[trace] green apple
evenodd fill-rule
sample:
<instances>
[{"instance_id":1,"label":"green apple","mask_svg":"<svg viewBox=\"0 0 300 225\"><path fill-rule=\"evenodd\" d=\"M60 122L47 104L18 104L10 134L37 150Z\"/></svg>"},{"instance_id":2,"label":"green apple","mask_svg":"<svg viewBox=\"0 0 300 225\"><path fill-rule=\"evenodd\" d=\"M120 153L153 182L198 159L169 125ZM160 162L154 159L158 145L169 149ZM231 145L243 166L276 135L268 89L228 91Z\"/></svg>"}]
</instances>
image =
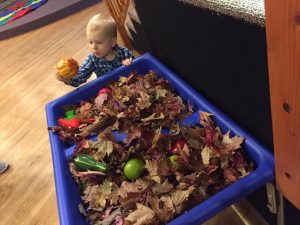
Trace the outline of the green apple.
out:
<instances>
[{"instance_id":1,"label":"green apple","mask_svg":"<svg viewBox=\"0 0 300 225\"><path fill-rule=\"evenodd\" d=\"M145 166L145 164L143 160L137 158L133 158L128 161L127 162L124 167L124 173L127 178L131 180L134 180L140 177L142 174L144 170Z\"/></svg>"},{"instance_id":2,"label":"green apple","mask_svg":"<svg viewBox=\"0 0 300 225\"><path fill-rule=\"evenodd\" d=\"M178 156L176 155L172 155L168 157L168 162L170 166L175 168L176 169L180 169L180 164L178 162Z\"/></svg>"}]
</instances>

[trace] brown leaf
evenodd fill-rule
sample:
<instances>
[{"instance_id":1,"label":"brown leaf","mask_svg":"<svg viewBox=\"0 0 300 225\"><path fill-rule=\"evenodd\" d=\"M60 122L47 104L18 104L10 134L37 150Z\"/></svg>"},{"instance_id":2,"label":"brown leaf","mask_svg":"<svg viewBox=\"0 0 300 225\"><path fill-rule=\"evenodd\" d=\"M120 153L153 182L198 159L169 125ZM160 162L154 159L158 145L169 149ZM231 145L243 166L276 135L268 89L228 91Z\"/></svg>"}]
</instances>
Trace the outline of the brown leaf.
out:
<instances>
[{"instance_id":1,"label":"brown leaf","mask_svg":"<svg viewBox=\"0 0 300 225\"><path fill-rule=\"evenodd\" d=\"M178 96L173 99L173 100L168 102L164 104L164 114L170 116L168 117L172 119L176 116L179 115L181 110L182 104L182 99Z\"/></svg>"},{"instance_id":2,"label":"brown leaf","mask_svg":"<svg viewBox=\"0 0 300 225\"><path fill-rule=\"evenodd\" d=\"M158 172L160 176L165 176L169 175L170 171L170 167L168 163L167 159L161 159L159 160L158 161L159 165Z\"/></svg>"},{"instance_id":3,"label":"brown leaf","mask_svg":"<svg viewBox=\"0 0 300 225\"><path fill-rule=\"evenodd\" d=\"M83 172L78 172L74 175L80 178L85 179L91 177L100 176L104 176L107 174L97 171L87 171Z\"/></svg>"},{"instance_id":4,"label":"brown leaf","mask_svg":"<svg viewBox=\"0 0 300 225\"><path fill-rule=\"evenodd\" d=\"M97 150L97 151L96 155L102 159L107 155L107 156L111 156L110 155L113 151L114 150L113 143L112 141L108 141L104 139L100 138L99 139L97 142L89 141L90 145L90 148L96 148Z\"/></svg>"},{"instance_id":5,"label":"brown leaf","mask_svg":"<svg viewBox=\"0 0 300 225\"><path fill-rule=\"evenodd\" d=\"M199 121L201 125L205 127L209 127L213 125L213 122L210 117L214 115L213 114L206 112L200 111L199 113L200 117L200 121Z\"/></svg>"},{"instance_id":6,"label":"brown leaf","mask_svg":"<svg viewBox=\"0 0 300 225\"><path fill-rule=\"evenodd\" d=\"M122 182L121 186L118 190L118 194L119 194L121 198L123 198L127 197L128 193L136 193L144 191L149 186L149 182L139 179L134 182L128 182L126 181Z\"/></svg>"},{"instance_id":7,"label":"brown leaf","mask_svg":"<svg viewBox=\"0 0 300 225\"><path fill-rule=\"evenodd\" d=\"M87 186L84 191L84 194L82 198L83 199L85 203L89 203L89 208L98 209L96 210L102 211L106 206L106 198L107 200L111 192L111 189L112 183L106 180L100 185L88 186Z\"/></svg>"},{"instance_id":8,"label":"brown leaf","mask_svg":"<svg viewBox=\"0 0 300 225\"><path fill-rule=\"evenodd\" d=\"M212 148L219 145L220 140L219 139L221 135L220 132L220 130L216 128L216 129L212 127L205 127L205 142L208 147Z\"/></svg>"},{"instance_id":9,"label":"brown leaf","mask_svg":"<svg viewBox=\"0 0 300 225\"><path fill-rule=\"evenodd\" d=\"M165 118L163 113L157 114L158 113L154 113L148 117L141 119L142 122L146 122L154 120L160 120Z\"/></svg>"},{"instance_id":10,"label":"brown leaf","mask_svg":"<svg viewBox=\"0 0 300 225\"><path fill-rule=\"evenodd\" d=\"M161 98L165 98L168 92L168 90L164 89L156 89L156 94L155 98L157 99Z\"/></svg>"},{"instance_id":11,"label":"brown leaf","mask_svg":"<svg viewBox=\"0 0 300 225\"><path fill-rule=\"evenodd\" d=\"M152 144L151 148L155 148L158 141L161 136L161 125L159 128L155 130L154 136L152 140Z\"/></svg>"},{"instance_id":12,"label":"brown leaf","mask_svg":"<svg viewBox=\"0 0 300 225\"><path fill-rule=\"evenodd\" d=\"M95 107L99 110L101 110L104 102L108 99L108 95L106 94L101 94L97 96L95 100Z\"/></svg>"},{"instance_id":13,"label":"brown leaf","mask_svg":"<svg viewBox=\"0 0 300 225\"><path fill-rule=\"evenodd\" d=\"M237 172L234 168L225 168L224 171L224 177L230 181L234 182L235 181L239 178L240 174L239 176L238 170Z\"/></svg>"},{"instance_id":14,"label":"brown leaf","mask_svg":"<svg viewBox=\"0 0 300 225\"><path fill-rule=\"evenodd\" d=\"M202 151L201 153L202 161L204 165L209 165L210 159L212 155L213 151L207 146L205 146L205 147Z\"/></svg>"},{"instance_id":15,"label":"brown leaf","mask_svg":"<svg viewBox=\"0 0 300 225\"><path fill-rule=\"evenodd\" d=\"M143 78L144 87L148 89L152 87L154 87L156 78L157 78L155 72L151 71L148 71L150 72L146 74Z\"/></svg>"},{"instance_id":16,"label":"brown leaf","mask_svg":"<svg viewBox=\"0 0 300 225\"><path fill-rule=\"evenodd\" d=\"M167 161L168 160L160 160L154 161L150 160L146 160L145 168L147 169L152 180L153 180L158 183L161 183L161 176L165 176L168 175L169 171L169 167Z\"/></svg>"},{"instance_id":17,"label":"brown leaf","mask_svg":"<svg viewBox=\"0 0 300 225\"><path fill-rule=\"evenodd\" d=\"M142 135L141 129L137 128L135 128L135 129L129 132L127 137L125 141L126 144L130 144L134 139L140 139Z\"/></svg>"},{"instance_id":18,"label":"brown leaf","mask_svg":"<svg viewBox=\"0 0 300 225\"><path fill-rule=\"evenodd\" d=\"M92 110L92 104L86 101L82 101L81 103L81 107L80 108L76 110L76 114L78 119L85 119L90 118L91 108Z\"/></svg>"},{"instance_id":19,"label":"brown leaf","mask_svg":"<svg viewBox=\"0 0 300 225\"><path fill-rule=\"evenodd\" d=\"M113 205L117 205L119 202L119 197L120 199L119 194L119 190L118 186L114 183L112 185L112 191L109 198L110 200L110 204Z\"/></svg>"},{"instance_id":20,"label":"brown leaf","mask_svg":"<svg viewBox=\"0 0 300 225\"><path fill-rule=\"evenodd\" d=\"M122 215L121 209L119 207L118 209L111 213L108 217L101 221L100 221L94 225L108 225L112 224L117 217Z\"/></svg>"},{"instance_id":21,"label":"brown leaf","mask_svg":"<svg viewBox=\"0 0 300 225\"><path fill-rule=\"evenodd\" d=\"M140 93L140 95L141 97L136 99L138 100L137 105L139 108L140 109L145 109L150 107L152 103L151 98L151 96L149 94L145 93Z\"/></svg>"},{"instance_id":22,"label":"brown leaf","mask_svg":"<svg viewBox=\"0 0 300 225\"><path fill-rule=\"evenodd\" d=\"M87 139L83 139L75 146L73 155L79 154L83 149L86 149L90 147L89 142L89 140Z\"/></svg>"},{"instance_id":23,"label":"brown leaf","mask_svg":"<svg viewBox=\"0 0 300 225\"><path fill-rule=\"evenodd\" d=\"M224 151L227 152L235 150L241 148L241 144L243 143L244 139L243 137L234 136L233 138L230 138L230 131L228 131L224 136L223 134L222 144L224 147Z\"/></svg>"},{"instance_id":24,"label":"brown leaf","mask_svg":"<svg viewBox=\"0 0 300 225\"><path fill-rule=\"evenodd\" d=\"M168 222L169 221L173 218L175 210L171 199L169 196L164 196L160 199L156 198L151 198L149 201L150 204L152 209L160 220L164 222Z\"/></svg>"},{"instance_id":25,"label":"brown leaf","mask_svg":"<svg viewBox=\"0 0 300 225\"><path fill-rule=\"evenodd\" d=\"M153 186L152 191L154 195L165 194L163 193L168 193L173 189L173 185L168 182L168 180L165 180L165 182L161 184L159 183L157 183Z\"/></svg>"},{"instance_id":26,"label":"brown leaf","mask_svg":"<svg viewBox=\"0 0 300 225\"><path fill-rule=\"evenodd\" d=\"M137 209L128 215L125 219L125 220L130 222L134 224L135 225L142 225L151 224L151 221L154 219L155 215L154 211L147 207L139 203L137 203Z\"/></svg>"},{"instance_id":27,"label":"brown leaf","mask_svg":"<svg viewBox=\"0 0 300 225\"><path fill-rule=\"evenodd\" d=\"M193 126L191 127L185 126L181 128L181 130L183 134L189 145L190 146L193 148L198 149L202 149L204 144L204 129L199 127Z\"/></svg>"},{"instance_id":28,"label":"brown leaf","mask_svg":"<svg viewBox=\"0 0 300 225\"><path fill-rule=\"evenodd\" d=\"M162 182L161 181L161 180L158 174L158 166L157 161L146 160L145 168L147 169L152 180L153 180L158 183Z\"/></svg>"},{"instance_id":29,"label":"brown leaf","mask_svg":"<svg viewBox=\"0 0 300 225\"><path fill-rule=\"evenodd\" d=\"M184 164L189 164L190 150L187 144L184 144L184 145L180 153L180 154L179 158L183 161L181 162L184 162Z\"/></svg>"},{"instance_id":30,"label":"brown leaf","mask_svg":"<svg viewBox=\"0 0 300 225\"><path fill-rule=\"evenodd\" d=\"M197 174L199 173L191 173L191 174L184 176L180 177L179 182L188 184L192 185L190 184L194 184L197 178Z\"/></svg>"},{"instance_id":31,"label":"brown leaf","mask_svg":"<svg viewBox=\"0 0 300 225\"><path fill-rule=\"evenodd\" d=\"M80 213L81 213L85 216L87 216L84 206L80 203L78 206Z\"/></svg>"},{"instance_id":32,"label":"brown leaf","mask_svg":"<svg viewBox=\"0 0 300 225\"><path fill-rule=\"evenodd\" d=\"M176 209L176 212L179 213L181 212L183 204L188 198L195 188L194 186L189 186L187 190L176 190L172 191L171 195L171 199Z\"/></svg>"}]
</instances>

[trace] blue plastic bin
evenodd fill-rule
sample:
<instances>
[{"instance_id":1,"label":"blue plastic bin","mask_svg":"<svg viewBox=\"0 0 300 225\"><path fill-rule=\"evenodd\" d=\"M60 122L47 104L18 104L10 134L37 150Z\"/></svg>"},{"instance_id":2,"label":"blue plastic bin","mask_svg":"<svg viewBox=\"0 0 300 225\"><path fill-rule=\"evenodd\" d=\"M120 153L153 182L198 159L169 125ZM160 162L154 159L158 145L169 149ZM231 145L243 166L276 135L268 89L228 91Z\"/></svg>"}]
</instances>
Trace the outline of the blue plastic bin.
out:
<instances>
[{"instance_id":1,"label":"blue plastic bin","mask_svg":"<svg viewBox=\"0 0 300 225\"><path fill-rule=\"evenodd\" d=\"M123 66L51 102L46 105L46 110L48 126L52 126L57 125L57 121L63 114L63 106L69 104L79 104L81 100L90 100L91 97L96 96L99 89L112 80L118 80L119 76L127 76L130 72L135 70L139 73L144 74L151 70L155 71L158 75L166 78L184 100L190 102L196 109L209 112L214 114L216 125L220 127L224 133L229 129L233 135L237 135L245 137L245 150L250 158L256 163L256 169L248 175L208 199L169 223L171 225L198 225L204 222L230 205L240 198L248 194L268 182L274 178L274 159L269 150L264 147L253 137L206 100L203 97L169 69L149 54L144 54L133 62L130 66L125 67ZM57 198L60 221L60 225L84 225L88 224L85 220L84 216L78 211L78 205L81 201L77 186L69 171L67 153L66 149L71 149L75 146L67 146L62 143L57 134L49 132L55 180Z\"/></svg>"}]
</instances>

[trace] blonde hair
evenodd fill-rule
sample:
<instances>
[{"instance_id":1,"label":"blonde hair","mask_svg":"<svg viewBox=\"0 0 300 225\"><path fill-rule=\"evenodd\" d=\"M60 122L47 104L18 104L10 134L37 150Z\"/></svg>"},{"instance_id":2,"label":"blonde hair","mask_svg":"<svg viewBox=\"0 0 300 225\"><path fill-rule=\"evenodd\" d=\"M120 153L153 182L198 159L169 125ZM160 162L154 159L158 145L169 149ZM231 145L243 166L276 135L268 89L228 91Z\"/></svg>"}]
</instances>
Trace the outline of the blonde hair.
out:
<instances>
[{"instance_id":1,"label":"blonde hair","mask_svg":"<svg viewBox=\"0 0 300 225\"><path fill-rule=\"evenodd\" d=\"M93 31L103 30L105 33L107 35L113 38L113 37L117 37L117 28L115 20L109 15L107 14L96 14L90 19L87 25L86 31L88 32Z\"/></svg>"}]
</instances>

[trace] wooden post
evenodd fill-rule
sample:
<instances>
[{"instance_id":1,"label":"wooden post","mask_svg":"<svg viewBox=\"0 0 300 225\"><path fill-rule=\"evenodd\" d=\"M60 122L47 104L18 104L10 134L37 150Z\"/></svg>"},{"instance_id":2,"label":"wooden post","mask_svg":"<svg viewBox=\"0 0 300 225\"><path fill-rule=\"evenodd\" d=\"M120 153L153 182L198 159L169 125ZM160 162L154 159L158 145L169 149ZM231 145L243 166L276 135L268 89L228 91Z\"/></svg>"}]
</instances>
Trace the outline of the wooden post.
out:
<instances>
[{"instance_id":1,"label":"wooden post","mask_svg":"<svg viewBox=\"0 0 300 225\"><path fill-rule=\"evenodd\" d=\"M131 50L133 49L133 46L131 41L129 37L125 28L125 22L128 10L130 3L131 0L106 0L104 1L111 15L114 19L116 21L117 27L117 28L124 43L127 48Z\"/></svg>"},{"instance_id":2,"label":"wooden post","mask_svg":"<svg viewBox=\"0 0 300 225\"><path fill-rule=\"evenodd\" d=\"M300 54L300 0L265 0L268 55L269 77L270 86L272 117L275 154L276 180L278 189L282 192L283 195L300 210Z\"/></svg>"}]
</instances>

